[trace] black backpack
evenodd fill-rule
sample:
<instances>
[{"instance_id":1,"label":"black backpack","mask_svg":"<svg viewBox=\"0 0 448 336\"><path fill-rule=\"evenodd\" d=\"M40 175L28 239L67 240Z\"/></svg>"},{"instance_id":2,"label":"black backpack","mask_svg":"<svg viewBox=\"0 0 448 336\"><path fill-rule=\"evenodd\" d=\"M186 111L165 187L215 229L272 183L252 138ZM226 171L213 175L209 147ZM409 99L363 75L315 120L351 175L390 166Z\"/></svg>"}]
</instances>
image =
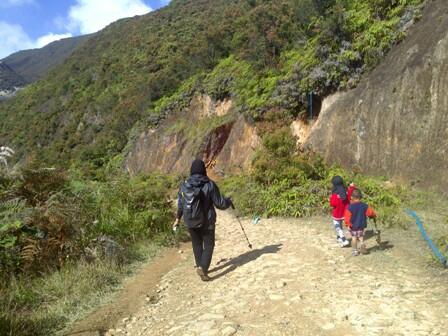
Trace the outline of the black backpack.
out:
<instances>
[{"instance_id":1,"label":"black backpack","mask_svg":"<svg viewBox=\"0 0 448 336\"><path fill-rule=\"evenodd\" d=\"M203 199L204 195L200 187L195 187L186 181L182 185L180 190L182 199L182 205L183 215L184 221L188 228L194 229L195 228L200 228L205 223L206 219L205 211L203 205Z\"/></svg>"}]
</instances>

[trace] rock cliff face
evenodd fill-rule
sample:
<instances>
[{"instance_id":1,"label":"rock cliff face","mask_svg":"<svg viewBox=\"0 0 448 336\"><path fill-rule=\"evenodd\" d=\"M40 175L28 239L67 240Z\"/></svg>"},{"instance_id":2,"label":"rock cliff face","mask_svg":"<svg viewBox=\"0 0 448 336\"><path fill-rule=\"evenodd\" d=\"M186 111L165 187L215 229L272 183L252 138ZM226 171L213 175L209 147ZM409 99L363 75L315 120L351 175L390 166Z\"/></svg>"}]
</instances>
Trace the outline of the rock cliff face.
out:
<instances>
[{"instance_id":1,"label":"rock cliff face","mask_svg":"<svg viewBox=\"0 0 448 336\"><path fill-rule=\"evenodd\" d=\"M150 172L156 170L168 173L187 173L193 158L201 158L205 161L211 175L219 176L228 173L238 173L249 168L254 150L259 146L260 142L255 127L248 124L243 117L238 117L234 112L231 100L215 102L207 95L197 95L191 102L188 108L164 121L163 125L156 129L150 129L143 131L133 145L125 161L126 170L132 175L142 172Z\"/></svg>"},{"instance_id":2,"label":"rock cliff face","mask_svg":"<svg viewBox=\"0 0 448 336\"><path fill-rule=\"evenodd\" d=\"M304 139L305 145L321 153L328 161L339 162L348 168L357 166L365 172L384 175L397 179L412 181L419 181L446 189L448 183L448 2L444 0L437 0L428 3L421 21L411 28L406 39L391 51L381 65L365 77L358 87L350 91L341 93L326 99L318 119L309 132L308 138Z\"/></svg>"}]
</instances>

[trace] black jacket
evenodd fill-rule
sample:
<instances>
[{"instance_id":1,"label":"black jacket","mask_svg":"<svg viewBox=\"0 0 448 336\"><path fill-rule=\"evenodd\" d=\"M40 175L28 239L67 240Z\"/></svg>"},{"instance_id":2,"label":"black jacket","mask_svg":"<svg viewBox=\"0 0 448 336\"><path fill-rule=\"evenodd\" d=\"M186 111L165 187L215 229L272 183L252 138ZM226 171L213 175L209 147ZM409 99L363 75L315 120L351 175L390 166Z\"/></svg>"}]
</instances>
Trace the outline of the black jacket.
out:
<instances>
[{"instance_id":1,"label":"black jacket","mask_svg":"<svg viewBox=\"0 0 448 336\"><path fill-rule=\"evenodd\" d=\"M204 196L203 201L203 206L205 211L207 215L207 223L204 223L203 227L207 227L209 229L214 229L216 221L216 214L215 207L221 210L225 210L231 206L231 200L222 196L217 185L211 180L207 176L196 174L191 176L183 183L189 183L195 187L199 187L202 191ZM178 198L178 205L177 218L181 218L183 214L182 211L182 197L179 191Z\"/></svg>"}]
</instances>

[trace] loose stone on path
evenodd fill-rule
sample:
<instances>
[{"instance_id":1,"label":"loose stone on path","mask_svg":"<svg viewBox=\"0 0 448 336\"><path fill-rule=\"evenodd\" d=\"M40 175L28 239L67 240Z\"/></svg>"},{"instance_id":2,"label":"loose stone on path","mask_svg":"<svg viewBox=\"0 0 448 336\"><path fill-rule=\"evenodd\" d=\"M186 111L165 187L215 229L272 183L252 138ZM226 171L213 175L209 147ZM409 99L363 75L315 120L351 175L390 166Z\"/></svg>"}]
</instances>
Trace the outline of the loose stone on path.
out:
<instances>
[{"instance_id":1,"label":"loose stone on path","mask_svg":"<svg viewBox=\"0 0 448 336\"><path fill-rule=\"evenodd\" d=\"M221 335L224 336L230 336L235 334L236 332L237 334L237 329L231 326L228 326L223 329L222 328Z\"/></svg>"},{"instance_id":2,"label":"loose stone on path","mask_svg":"<svg viewBox=\"0 0 448 336\"><path fill-rule=\"evenodd\" d=\"M438 277L427 268L417 266L415 260L403 260L403 252L397 239L403 239L399 234L396 239L389 238L395 247L385 253L381 252L357 259L351 258L351 250L339 248L333 238L334 232L326 217L303 220L266 219L261 226L244 222L247 234L257 248L249 252L231 214L218 212L217 241L212 268L218 268L210 274L214 280L207 283L201 281L192 267L193 262L191 250L185 249L182 255L186 260L162 277L159 296L153 298L150 292L144 306L134 319L123 321L122 334L118 330L109 331L110 335L120 335L173 336L284 336L288 335L303 336L329 335L334 336L431 335L448 336L448 302L444 293L448 292L447 274ZM360 280L362 285L354 287L354 282ZM275 250L271 246L278 246L281 242L282 246Z\"/></svg>"}]
</instances>

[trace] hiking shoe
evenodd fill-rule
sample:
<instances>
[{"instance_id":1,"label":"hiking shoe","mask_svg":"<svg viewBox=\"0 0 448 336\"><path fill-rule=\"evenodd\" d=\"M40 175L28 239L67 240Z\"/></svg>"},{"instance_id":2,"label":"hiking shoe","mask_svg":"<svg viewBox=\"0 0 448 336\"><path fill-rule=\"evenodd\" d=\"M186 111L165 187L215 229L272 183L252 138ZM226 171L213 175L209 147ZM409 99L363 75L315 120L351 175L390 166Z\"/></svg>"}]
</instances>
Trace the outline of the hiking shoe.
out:
<instances>
[{"instance_id":1,"label":"hiking shoe","mask_svg":"<svg viewBox=\"0 0 448 336\"><path fill-rule=\"evenodd\" d=\"M358 250L354 249L352 252L352 256L359 256L360 252Z\"/></svg>"},{"instance_id":2,"label":"hiking shoe","mask_svg":"<svg viewBox=\"0 0 448 336\"><path fill-rule=\"evenodd\" d=\"M361 254L365 254L364 255L369 253L369 252L364 244L362 244L360 248L360 249Z\"/></svg>"},{"instance_id":3,"label":"hiking shoe","mask_svg":"<svg viewBox=\"0 0 448 336\"><path fill-rule=\"evenodd\" d=\"M209 281L212 279L203 271L202 267L197 267L196 269L197 273L200 277L202 281Z\"/></svg>"},{"instance_id":4,"label":"hiking shoe","mask_svg":"<svg viewBox=\"0 0 448 336\"><path fill-rule=\"evenodd\" d=\"M344 237L338 237L337 240L340 245L340 247L346 247L350 245L350 242Z\"/></svg>"}]
</instances>

